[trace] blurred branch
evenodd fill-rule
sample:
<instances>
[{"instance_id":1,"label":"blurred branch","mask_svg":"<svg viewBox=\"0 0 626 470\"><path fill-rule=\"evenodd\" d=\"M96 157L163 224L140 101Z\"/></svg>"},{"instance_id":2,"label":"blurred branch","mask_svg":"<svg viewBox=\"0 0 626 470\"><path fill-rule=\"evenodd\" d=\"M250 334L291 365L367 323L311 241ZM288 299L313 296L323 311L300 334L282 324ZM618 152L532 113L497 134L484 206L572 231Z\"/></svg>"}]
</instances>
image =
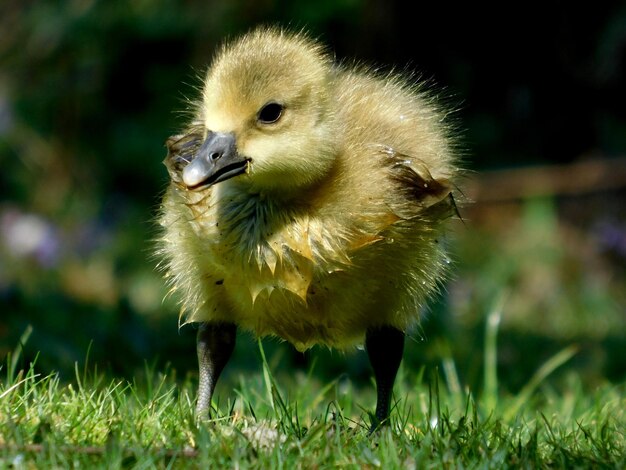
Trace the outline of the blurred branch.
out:
<instances>
[{"instance_id":1,"label":"blurred branch","mask_svg":"<svg viewBox=\"0 0 626 470\"><path fill-rule=\"evenodd\" d=\"M478 203L490 203L503 202L531 197L542 196L574 195L618 189L626 187L626 157L611 159L601 159L584 161L566 165L554 165L492 171L484 172L471 179L466 186L464 191L469 199Z\"/></svg>"}]
</instances>

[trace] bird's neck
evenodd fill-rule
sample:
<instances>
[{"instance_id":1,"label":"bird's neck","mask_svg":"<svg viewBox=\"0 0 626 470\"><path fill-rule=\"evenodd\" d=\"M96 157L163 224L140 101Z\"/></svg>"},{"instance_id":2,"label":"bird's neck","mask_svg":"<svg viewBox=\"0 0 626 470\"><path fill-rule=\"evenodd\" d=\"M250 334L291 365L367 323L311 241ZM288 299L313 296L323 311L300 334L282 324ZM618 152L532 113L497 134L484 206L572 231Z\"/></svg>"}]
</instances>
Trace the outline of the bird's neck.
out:
<instances>
[{"instance_id":1,"label":"bird's neck","mask_svg":"<svg viewBox=\"0 0 626 470\"><path fill-rule=\"evenodd\" d=\"M276 232L289 222L308 209L304 201L293 194L287 194L268 191L253 192L235 187L229 187L223 186L218 193L215 200L216 210L216 219L224 225L224 229L240 230L245 227L245 233L253 239L263 238L265 234Z\"/></svg>"}]
</instances>

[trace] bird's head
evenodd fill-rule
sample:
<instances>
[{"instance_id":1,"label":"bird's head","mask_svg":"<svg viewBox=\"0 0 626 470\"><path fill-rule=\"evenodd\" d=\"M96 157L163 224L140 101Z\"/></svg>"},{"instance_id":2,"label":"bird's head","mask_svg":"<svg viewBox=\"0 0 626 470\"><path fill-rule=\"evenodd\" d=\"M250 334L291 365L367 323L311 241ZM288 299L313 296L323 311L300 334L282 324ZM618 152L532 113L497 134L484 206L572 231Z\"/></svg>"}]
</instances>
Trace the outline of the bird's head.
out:
<instances>
[{"instance_id":1,"label":"bird's head","mask_svg":"<svg viewBox=\"0 0 626 470\"><path fill-rule=\"evenodd\" d=\"M193 129L187 135L174 137L168 143L171 158L177 159L179 182L191 190L202 189L225 180L231 180L255 192L289 192L308 187L324 177L331 169L337 152L331 104L332 61L318 44L301 35L287 33L274 29L259 29L224 47L217 55L207 74Z\"/></svg>"}]
</instances>

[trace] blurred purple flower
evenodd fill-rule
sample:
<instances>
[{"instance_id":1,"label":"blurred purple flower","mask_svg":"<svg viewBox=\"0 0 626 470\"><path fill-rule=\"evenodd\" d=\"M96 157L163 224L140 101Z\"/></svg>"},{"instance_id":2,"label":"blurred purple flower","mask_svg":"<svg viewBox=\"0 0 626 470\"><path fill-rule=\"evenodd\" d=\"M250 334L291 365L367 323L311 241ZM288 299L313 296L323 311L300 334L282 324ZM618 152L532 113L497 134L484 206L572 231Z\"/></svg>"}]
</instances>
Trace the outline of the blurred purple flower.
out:
<instances>
[{"instance_id":1,"label":"blurred purple flower","mask_svg":"<svg viewBox=\"0 0 626 470\"><path fill-rule=\"evenodd\" d=\"M596 238L601 248L606 251L610 251L622 257L626 257L626 224L621 224L613 220L605 220L598 223L595 229Z\"/></svg>"},{"instance_id":2,"label":"blurred purple flower","mask_svg":"<svg viewBox=\"0 0 626 470\"><path fill-rule=\"evenodd\" d=\"M0 136L6 136L13 127L13 112L9 101L7 92L6 87L1 86L0 82Z\"/></svg>"},{"instance_id":3,"label":"blurred purple flower","mask_svg":"<svg viewBox=\"0 0 626 470\"><path fill-rule=\"evenodd\" d=\"M60 256L60 241L58 231L51 223L40 216L35 214L24 213L15 208L7 208L0 213L0 232L3 244L11 255L20 258L28 257L36 259L41 266L48 268L55 266Z\"/></svg>"}]
</instances>

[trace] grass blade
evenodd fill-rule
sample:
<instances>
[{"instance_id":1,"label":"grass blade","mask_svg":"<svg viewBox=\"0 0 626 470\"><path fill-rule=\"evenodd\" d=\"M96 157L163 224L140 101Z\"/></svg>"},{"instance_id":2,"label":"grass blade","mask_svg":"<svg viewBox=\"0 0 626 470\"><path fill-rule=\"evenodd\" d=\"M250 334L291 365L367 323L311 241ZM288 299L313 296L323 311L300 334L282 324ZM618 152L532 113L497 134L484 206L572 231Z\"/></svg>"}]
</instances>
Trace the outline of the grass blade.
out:
<instances>
[{"instance_id":1,"label":"grass blade","mask_svg":"<svg viewBox=\"0 0 626 470\"><path fill-rule=\"evenodd\" d=\"M518 394L512 405L508 407L504 414L505 420L510 420L515 416L521 407L525 404L536 389L551 373L570 359L577 353L578 349L577 345L570 345L557 353L553 356L540 367Z\"/></svg>"},{"instance_id":2,"label":"grass blade","mask_svg":"<svg viewBox=\"0 0 626 470\"><path fill-rule=\"evenodd\" d=\"M503 292L497 300L487 317L485 328L484 372L483 405L488 413L494 410L497 405L498 393L497 364L497 335L504 305L507 294Z\"/></svg>"},{"instance_id":3,"label":"grass blade","mask_svg":"<svg viewBox=\"0 0 626 470\"><path fill-rule=\"evenodd\" d=\"M19 340L18 344L10 356L9 368L7 372L7 378L9 383L14 379L18 361L19 361L25 345L30 337L33 331L32 325L28 325L24 332L21 336Z\"/></svg>"}]
</instances>

